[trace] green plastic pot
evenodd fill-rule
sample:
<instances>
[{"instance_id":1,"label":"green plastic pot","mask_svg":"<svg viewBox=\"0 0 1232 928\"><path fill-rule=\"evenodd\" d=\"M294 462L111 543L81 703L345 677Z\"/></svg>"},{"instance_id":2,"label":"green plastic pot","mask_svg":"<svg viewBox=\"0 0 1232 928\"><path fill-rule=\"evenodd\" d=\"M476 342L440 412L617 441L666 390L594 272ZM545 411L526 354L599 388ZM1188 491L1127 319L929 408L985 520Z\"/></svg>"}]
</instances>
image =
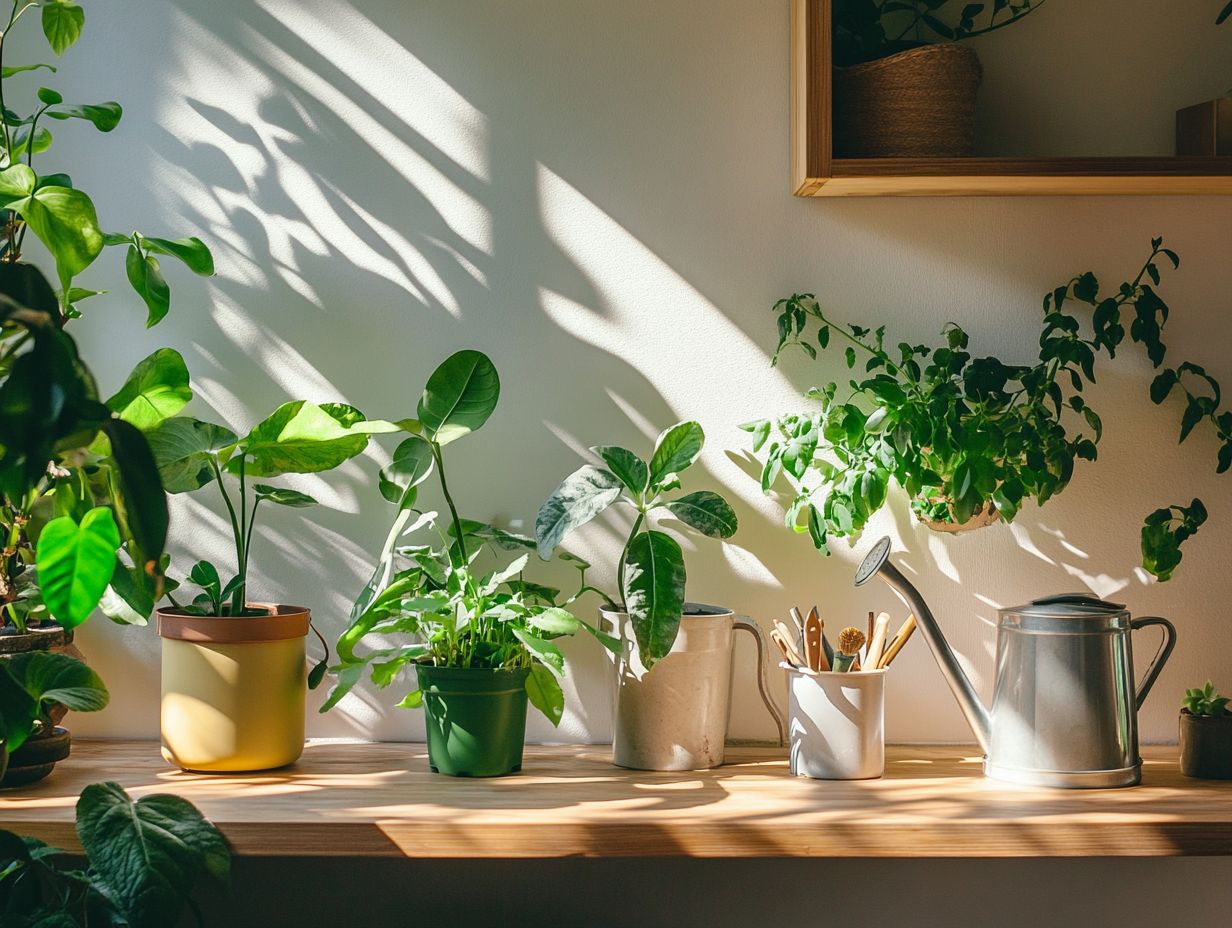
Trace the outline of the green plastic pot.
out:
<instances>
[{"instance_id":1,"label":"green plastic pot","mask_svg":"<svg viewBox=\"0 0 1232 928\"><path fill-rule=\"evenodd\" d=\"M526 681L529 669L507 670L445 667L417 665L418 680L423 696L430 767L433 772L460 777L493 777L507 775L521 770L527 707Z\"/></svg>"}]
</instances>

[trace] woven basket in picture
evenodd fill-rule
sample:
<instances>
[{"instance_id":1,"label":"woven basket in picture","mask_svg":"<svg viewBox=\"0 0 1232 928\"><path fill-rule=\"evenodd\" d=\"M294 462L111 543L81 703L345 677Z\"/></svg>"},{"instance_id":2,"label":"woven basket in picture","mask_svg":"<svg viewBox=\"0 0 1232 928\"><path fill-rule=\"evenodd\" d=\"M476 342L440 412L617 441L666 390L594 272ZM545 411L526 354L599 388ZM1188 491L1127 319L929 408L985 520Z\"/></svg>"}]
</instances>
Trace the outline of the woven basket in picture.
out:
<instances>
[{"instance_id":1,"label":"woven basket in picture","mask_svg":"<svg viewBox=\"0 0 1232 928\"><path fill-rule=\"evenodd\" d=\"M833 156L845 158L910 157L965 157L973 153L976 95L983 74L978 55L967 46L954 43L929 45L834 71Z\"/></svg>"}]
</instances>

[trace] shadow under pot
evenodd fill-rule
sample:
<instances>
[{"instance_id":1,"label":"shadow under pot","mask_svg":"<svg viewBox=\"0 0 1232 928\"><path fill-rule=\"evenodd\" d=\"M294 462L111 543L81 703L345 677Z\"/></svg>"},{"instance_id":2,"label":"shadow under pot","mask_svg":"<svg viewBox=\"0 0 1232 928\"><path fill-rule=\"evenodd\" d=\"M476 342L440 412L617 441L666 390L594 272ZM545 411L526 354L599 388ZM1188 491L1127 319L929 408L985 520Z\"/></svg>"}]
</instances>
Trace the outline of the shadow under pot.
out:
<instances>
[{"instance_id":1,"label":"shadow under pot","mask_svg":"<svg viewBox=\"0 0 1232 928\"><path fill-rule=\"evenodd\" d=\"M57 725L69 711L63 705L54 704L48 713L54 727L34 734L19 748L7 756L7 763L0 771L0 788L10 788L28 785L43 779L52 772L57 762L68 757L71 750L71 734L64 728ZM82 656L73 644L73 632L56 625L47 625L39 627L32 627L23 632L11 627L0 629L0 661L13 655L33 651L47 651L67 654L82 660Z\"/></svg>"},{"instance_id":2,"label":"shadow under pot","mask_svg":"<svg viewBox=\"0 0 1232 928\"><path fill-rule=\"evenodd\" d=\"M875 60L833 70L833 155L837 158L949 158L970 156L974 149L977 93L983 74L979 58L971 48L957 43L941 43L915 48Z\"/></svg>"},{"instance_id":3,"label":"shadow under pot","mask_svg":"<svg viewBox=\"0 0 1232 928\"><path fill-rule=\"evenodd\" d=\"M310 610L299 606L250 604L250 608L267 610L265 615L229 617L192 615L180 609L161 609L157 611L158 633L162 641L161 741L164 759L185 770L217 773L268 770L292 764L302 753L305 734L305 706L307 679L304 642L310 627Z\"/></svg>"},{"instance_id":4,"label":"shadow under pot","mask_svg":"<svg viewBox=\"0 0 1232 928\"><path fill-rule=\"evenodd\" d=\"M434 772L455 777L498 777L518 772L522 768L528 698L525 687L530 668L509 669L465 668L417 664L416 670L423 701L430 769Z\"/></svg>"},{"instance_id":5,"label":"shadow under pot","mask_svg":"<svg viewBox=\"0 0 1232 928\"><path fill-rule=\"evenodd\" d=\"M641 660L629 615L612 609L600 609L601 624L621 640L621 655L617 661L613 743L613 763L624 768L663 771L692 771L721 766L725 760L725 744L729 718L734 636L736 629L752 633L757 645L757 681L761 698L778 726L781 744L783 737L783 718L768 694L765 670L765 649L757 624L725 608L687 602L675 642L668 654L647 670Z\"/></svg>"},{"instance_id":6,"label":"shadow under pot","mask_svg":"<svg viewBox=\"0 0 1232 928\"><path fill-rule=\"evenodd\" d=\"M1182 710L1179 719L1180 770L1185 776L1193 778L1227 780L1232 778L1232 712L1217 716L1198 716Z\"/></svg>"}]
</instances>

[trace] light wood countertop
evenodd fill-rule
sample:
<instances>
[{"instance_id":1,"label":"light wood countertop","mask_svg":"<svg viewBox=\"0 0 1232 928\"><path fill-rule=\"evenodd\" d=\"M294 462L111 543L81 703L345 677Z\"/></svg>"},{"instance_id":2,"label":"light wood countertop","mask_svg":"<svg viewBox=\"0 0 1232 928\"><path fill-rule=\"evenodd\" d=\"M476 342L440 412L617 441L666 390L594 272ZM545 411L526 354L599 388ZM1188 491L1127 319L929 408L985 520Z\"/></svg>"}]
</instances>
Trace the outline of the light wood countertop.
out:
<instances>
[{"instance_id":1,"label":"light wood countertop","mask_svg":"<svg viewBox=\"0 0 1232 928\"><path fill-rule=\"evenodd\" d=\"M523 774L492 780L453 779L428 772L424 744L310 742L301 760L291 768L260 774L217 776L187 774L168 767L154 742L81 741L46 781L26 789L0 792L0 827L34 835L64 849L78 849L71 822L76 797L87 783L114 779L136 796L167 791L190 799L223 830L239 855L450 858L651 857L1030 857L1232 855L1232 782L1193 781L1178 774L1175 747L1146 748L1143 786L1122 790L1072 791L1016 787L984 779L974 747L894 746L888 749L886 776L881 780L830 782L790 777L783 750L730 747L727 766L708 772L647 774L613 767L607 746L527 747Z\"/></svg>"}]
</instances>

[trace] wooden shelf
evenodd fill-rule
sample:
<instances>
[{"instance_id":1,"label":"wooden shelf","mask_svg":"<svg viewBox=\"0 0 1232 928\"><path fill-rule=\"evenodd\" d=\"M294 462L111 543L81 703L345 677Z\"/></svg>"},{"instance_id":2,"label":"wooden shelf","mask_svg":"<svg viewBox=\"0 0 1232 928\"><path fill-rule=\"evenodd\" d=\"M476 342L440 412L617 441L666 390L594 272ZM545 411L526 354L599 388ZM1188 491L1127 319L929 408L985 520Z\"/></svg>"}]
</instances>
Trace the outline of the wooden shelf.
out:
<instances>
[{"instance_id":1,"label":"wooden shelf","mask_svg":"<svg viewBox=\"0 0 1232 928\"><path fill-rule=\"evenodd\" d=\"M966 196L1077 195L1232 195L1232 157L1133 157L1077 158L837 159L832 157L831 41L831 0L792 0L791 108L793 193L798 196Z\"/></svg>"},{"instance_id":2,"label":"wooden shelf","mask_svg":"<svg viewBox=\"0 0 1232 928\"><path fill-rule=\"evenodd\" d=\"M114 779L135 795L170 791L191 800L224 831L239 855L448 858L658 857L1026 857L1232 855L1232 784L1184 779L1175 767L1176 748L1147 748L1143 787L1122 790L1066 791L1014 787L984 779L974 749L949 747L892 747L885 779L826 783L791 777L782 750L730 748L730 765L713 771L675 774L633 772L610 766L610 750L603 746L528 747L523 775L493 780L452 779L429 773L422 744L311 743L296 766L271 773L212 777L169 769L152 742L81 742L48 780L28 789L0 794L0 827L33 835L65 849L78 849L72 826L75 799L87 783Z\"/></svg>"}]
</instances>

